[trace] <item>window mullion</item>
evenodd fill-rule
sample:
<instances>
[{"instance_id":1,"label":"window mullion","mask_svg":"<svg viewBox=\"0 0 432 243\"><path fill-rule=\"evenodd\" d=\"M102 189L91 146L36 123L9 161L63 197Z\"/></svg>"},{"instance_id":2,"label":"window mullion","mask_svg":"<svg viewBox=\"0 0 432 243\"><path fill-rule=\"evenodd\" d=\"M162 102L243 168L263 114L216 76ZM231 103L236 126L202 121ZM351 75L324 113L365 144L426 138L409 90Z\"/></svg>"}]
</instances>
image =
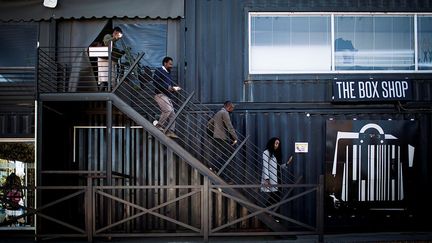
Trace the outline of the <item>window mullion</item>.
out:
<instances>
[{"instance_id":1,"label":"window mullion","mask_svg":"<svg viewBox=\"0 0 432 243\"><path fill-rule=\"evenodd\" d=\"M335 23L334 14L331 14L331 27L330 25L331 33L331 71L335 71L336 70L335 67Z\"/></svg>"},{"instance_id":2,"label":"window mullion","mask_svg":"<svg viewBox=\"0 0 432 243\"><path fill-rule=\"evenodd\" d=\"M418 15L416 14L414 14L414 56L414 63L415 67L414 70L417 71L418 71L418 38L418 21L417 23L418 17L417 19Z\"/></svg>"}]
</instances>

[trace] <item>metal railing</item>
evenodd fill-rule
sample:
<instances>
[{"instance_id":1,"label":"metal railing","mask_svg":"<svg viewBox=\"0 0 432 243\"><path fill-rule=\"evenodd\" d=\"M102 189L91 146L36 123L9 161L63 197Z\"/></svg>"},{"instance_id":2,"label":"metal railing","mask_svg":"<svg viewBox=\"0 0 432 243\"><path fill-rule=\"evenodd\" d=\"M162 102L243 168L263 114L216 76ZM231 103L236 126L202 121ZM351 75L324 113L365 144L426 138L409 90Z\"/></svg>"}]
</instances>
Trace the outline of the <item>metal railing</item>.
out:
<instances>
[{"instance_id":1,"label":"metal railing","mask_svg":"<svg viewBox=\"0 0 432 243\"><path fill-rule=\"evenodd\" d=\"M90 171L44 171L44 174L85 175L84 185L78 186L46 186L28 187L24 189L33 190L38 196L38 207L33 207L29 205L21 206L23 213L20 217L28 217L35 216L38 226L34 235L38 239L69 238L86 238L90 243L94 238L109 237L164 237L187 236L202 237L207 241L210 236L240 236L263 235L302 235L311 234L322 238L323 216L323 205L321 200L323 192L323 179L322 175L318 185L307 184L285 185L278 185L279 187L294 188L296 192L289 197L271 206L263 207L251 203L229 194L222 192L227 188L243 189L248 188L258 188L262 185L214 185L206 176L201 185L165 185L143 186L114 186L92 185L106 172ZM260 214L268 214L290 223L290 231L280 232L269 232L264 229L252 231L248 228L244 230L237 228L233 229L232 226ZM312 196L316 200L316 218L314 222L305 222L292 215L272 210L276 207L289 204ZM254 213L235 214L221 225L216 225L212 223L219 217L216 204L221 202L225 204L237 205L249 204L257 209ZM166 195L163 200L148 202L137 200L126 200L131 195L144 197L149 193L155 193L157 190ZM193 208L189 206L189 200L199 200L198 207ZM5 198L0 198L3 203ZM192 212L195 218L191 218Z\"/></svg>"},{"instance_id":2,"label":"metal railing","mask_svg":"<svg viewBox=\"0 0 432 243\"><path fill-rule=\"evenodd\" d=\"M207 135L207 123L215 112L199 102L194 96L194 92L189 93L185 90L181 90L171 99L176 111L175 118L176 128L175 132L179 137L175 141L205 165L212 169L214 173L229 184L244 185L252 185L261 184L262 178L261 172L263 165L263 148L259 148L249 140L249 137L238 133L239 141L235 146L224 146L216 139ZM39 52L39 92L95 92L98 82L98 78L94 71L97 67L97 62L91 61L86 48L73 48L65 49L61 48L45 50L41 48ZM115 77L112 81L113 87L112 92L150 122L159 120L160 109L154 99L155 93L155 79L160 79L146 60L142 59L143 55L133 55L134 61L123 64L119 61L116 68L109 64L109 76ZM243 187L240 191L254 204L263 206L286 199L293 191L284 187L277 190L281 193L263 193L264 184L259 187ZM271 173L277 177L278 184L293 184L300 183L301 179L290 172L289 168L283 169L278 166ZM174 121L170 121L161 132L166 132L174 126ZM111 91L109 87L103 91ZM159 75L164 72L155 72Z\"/></svg>"},{"instance_id":3,"label":"metal railing","mask_svg":"<svg viewBox=\"0 0 432 243\"><path fill-rule=\"evenodd\" d=\"M126 68L125 64L121 62L121 59L115 58L110 56L106 57L103 51L99 51L101 57L98 57L98 52L92 56L89 55L89 49L86 47L64 48L60 47L54 48L46 48L42 47L38 49L38 93L66 92L98 92L96 91L110 92L119 81ZM109 50L112 55L116 57L123 55L118 52Z\"/></svg>"},{"instance_id":4,"label":"metal railing","mask_svg":"<svg viewBox=\"0 0 432 243\"><path fill-rule=\"evenodd\" d=\"M171 98L176 111L175 119L176 125L175 133L180 137L175 140L199 160L213 170L215 174L219 176L230 184L261 184L261 173L262 169L263 151L250 141L248 136L244 136L238 133L239 141L236 146L227 147L221 144L219 140L207 135L207 123L212 117L215 112L210 109L195 99L193 90L191 94L183 89ZM141 73L136 81L134 76L127 76L123 77L123 81L114 89L114 94L121 98L149 121L157 121L159 117L160 111L158 106L154 100L155 92L154 79L159 79L162 77L151 76L147 73ZM289 192L287 190L279 196L272 194L268 197L259 192L261 188L243 188L243 193L255 203L266 204L270 201L279 201ZM301 179L290 172L289 168L283 168L274 168L277 173L272 175L278 177L278 183L282 184L299 183ZM172 120L163 128L165 133L172 125ZM145 58L141 63L146 62ZM161 71L156 73L163 74Z\"/></svg>"}]
</instances>

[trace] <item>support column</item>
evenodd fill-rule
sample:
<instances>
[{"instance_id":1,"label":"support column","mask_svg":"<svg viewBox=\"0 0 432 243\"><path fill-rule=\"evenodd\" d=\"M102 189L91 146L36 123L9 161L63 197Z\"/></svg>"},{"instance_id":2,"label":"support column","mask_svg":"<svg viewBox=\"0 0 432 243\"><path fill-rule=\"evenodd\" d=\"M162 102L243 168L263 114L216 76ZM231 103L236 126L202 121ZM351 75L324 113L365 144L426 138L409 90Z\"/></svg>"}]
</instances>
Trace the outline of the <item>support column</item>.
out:
<instances>
[{"instance_id":1,"label":"support column","mask_svg":"<svg viewBox=\"0 0 432 243\"><path fill-rule=\"evenodd\" d=\"M318 242L324 242L324 233L323 229L324 225L324 175L320 175L319 178L319 182L317 194L317 212L316 210L317 224Z\"/></svg>"},{"instance_id":2,"label":"support column","mask_svg":"<svg viewBox=\"0 0 432 243\"><path fill-rule=\"evenodd\" d=\"M35 187L41 186L41 178L40 174L42 170L42 142L43 144L42 137L42 124L43 102L39 101L35 101L35 150L36 156L35 154L36 159L35 170ZM36 189L35 190L35 199L36 205L32 205L37 209L42 204L41 199L41 191ZM35 221L35 236L39 235L42 231L38 214L36 214ZM36 241L39 240L36 236L35 238Z\"/></svg>"},{"instance_id":3,"label":"support column","mask_svg":"<svg viewBox=\"0 0 432 243\"><path fill-rule=\"evenodd\" d=\"M209 214L209 209L210 193L211 195L209 184L209 178L206 176L204 176L204 183L201 192L201 203L202 203L201 207L202 213L201 211L202 223L201 221L202 233L204 238L204 242L208 242L209 240L210 223Z\"/></svg>"},{"instance_id":4,"label":"support column","mask_svg":"<svg viewBox=\"0 0 432 243\"><path fill-rule=\"evenodd\" d=\"M113 101L109 100L106 103L106 125L107 123L106 130L106 143L107 141L106 148L107 153L106 160L106 186L111 186L112 184L112 102ZM110 199L107 204L107 218L108 224L109 226L112 222L112 202ZM112 190L110 190L106 193L111 194Z\"/></svg>"}]
</instances>

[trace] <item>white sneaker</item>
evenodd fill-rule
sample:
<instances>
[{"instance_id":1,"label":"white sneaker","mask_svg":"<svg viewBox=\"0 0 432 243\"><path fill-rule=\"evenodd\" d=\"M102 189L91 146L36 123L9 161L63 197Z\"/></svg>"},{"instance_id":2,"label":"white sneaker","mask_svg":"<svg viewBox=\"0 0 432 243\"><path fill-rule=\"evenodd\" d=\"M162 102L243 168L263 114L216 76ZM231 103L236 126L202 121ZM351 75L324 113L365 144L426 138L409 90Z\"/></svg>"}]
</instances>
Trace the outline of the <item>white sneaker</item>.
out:
<instances>
[{"instance_id":1,"label":"white sneaker","mask_svg":"<svg viewBox=\"0 0 432 243\"><path fill-rule=\"evenodd\" d=\"M164 130L162 126L159 124L157 120L155 120L154 122L153 120L153 125L161 131L163 131Z\"/></svg>"}]
</instances>

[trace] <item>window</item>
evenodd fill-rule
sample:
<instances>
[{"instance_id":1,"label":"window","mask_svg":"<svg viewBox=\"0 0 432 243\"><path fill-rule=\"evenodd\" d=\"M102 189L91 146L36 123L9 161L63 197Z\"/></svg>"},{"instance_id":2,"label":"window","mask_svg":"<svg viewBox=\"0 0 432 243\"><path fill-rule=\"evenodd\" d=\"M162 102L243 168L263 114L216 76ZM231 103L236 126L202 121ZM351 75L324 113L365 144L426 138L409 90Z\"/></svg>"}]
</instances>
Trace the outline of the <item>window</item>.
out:
<instances>
[{"instance_id":1,"label":"window","mask_svg":"<svg viewBox=\"0 0 432 243\"><path fill-rule=\"evenodd\" d=\"M419 16L418 19L418 43L419 41L418 48L419 49L418 56L418 66L419 70L432 70L432 17L430 16Z\"/></svg>"},{"instance_id":2,"label":"window","mask_svg":"<svg viewBox=\"0 0 432 243\"><path fill-rule=\"evenodd\" d=\"M0 26L1 43L0 50L0 85L4 85L5 83L18 82L34 82L34 68L36 61L37 35L37 25L26 23L1 23Z\"/></svg>"},{"instance_id":3,"label":"window","mask_svg":"<svg viewBox=\"0 0 432 243\"><path fill-rule=\"evenodd\" d=\"M321 71L331 71L331 49L330 45L331 41L330 30L330 16L301 16L279 15L258 15L250 16L250 67L250 73L279 73L314 70Z\"/></svg>"},{"instance_id":4,"label":"window","mask_svg":"<svg viewBox=\"0 0 432 243\"><path fill-rule=\"evenodd\" d=\"M115 19L113 22L113 26L117 26L121 27L124 33L123 38L123 42L127 47L131 48L132 53L146 53L140 62L143 66L158 67L162 66L162 60L165 56L169 56L173 58L175 62L174 65L177 66L177 60L180 60L179 46L180 26L180 22L176 19L172 20L170 19L166 20L158 19Z\"/></svg>"},{"instance_id":5,"label":"window","mask_svg":"<svg viewBox=\"0 0 432 243\"><path fill-rule=\"evenodd\" d=\"M414 70L414 49L413 26L413 17L405 16L395 16L380 15L376 16L335 16L335 66L336 70Z\"/></svg>"},{"instance_id":6,"label":"window","mask_svg":"<svg viewBox=\"0 0 432 243\"><path fill-rule=\"evenodd\" d=\"M381 13L265 13L249 12L249 74L327 73L365 73L382 72L386 73L427 71L432 69L432 15L428 14Z\"/></svg>"},{"instance_id":7,"label":"window","mask_svg":"<svg viewBox=\"0 0 432 243\"><path fill-rule=\"evenodd\" d=\"M37 26L30 24L0 24L0 35L2 36L0 50L2 54L0 56L0 67L34 67L36 58L37 38Z\"/></svg>"},{"instance_id":8,"label":"window","mask_svg":"<svg viewBox=\"0 0 432 243\"><path fill-rule=\"evenodd\" d=\"M35 165L34 161L35 151L33 139L13 139L2 138L0 141L0 184L2 188L0 191L0 230L34 229L34 216L30 215L25 216L14 221L14 217L20 216L28 212L26 211L25 207L34 208L35 206L35 190L30 188L35 186ZM4 227L9 225L16 227Z\"/></svg>"},{"instance_id":9,"label":"window","mask_svg":"<svg viewBox=\"0 0 432 243\"><path fill-rule=\"evenodd\" d=\"M140 61L145 66L150 66L154 67L160 66L163 58L167 55L166 51L167 35L167 24L157 23L153 24L147 23L139 23L131 24L126 21L116 21L119 23L114 26L119 26L125 34L120 43L122 43L126 46L121 46L118 48L123 49L129 48L134 53L140 53L145 52L145 58ZM144 59L147 61L144 63Z\"/></svg>"}]
</instances>

